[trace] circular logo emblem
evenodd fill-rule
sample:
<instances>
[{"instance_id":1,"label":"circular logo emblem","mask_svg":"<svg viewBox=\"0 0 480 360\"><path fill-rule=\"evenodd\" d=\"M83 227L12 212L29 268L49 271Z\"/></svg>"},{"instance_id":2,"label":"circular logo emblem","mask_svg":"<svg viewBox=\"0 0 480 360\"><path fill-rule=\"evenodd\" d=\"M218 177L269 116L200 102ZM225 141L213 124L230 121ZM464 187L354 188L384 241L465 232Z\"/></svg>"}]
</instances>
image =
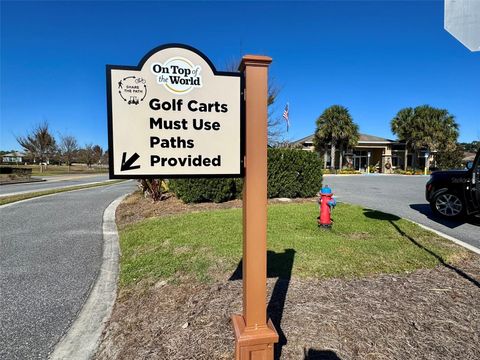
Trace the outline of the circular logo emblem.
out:
<instances>
[{"instance_id":1,"label":"circular logo emblem","mask_svg":"<svg viewBox=\"0 0 480 360\"><path fill-rule=\"evenodd\" d=\"M130 105L137 105L145 99L147 92L146 80L140 77L133 76L129 76L120 80L117 85L118 92L122 99Z\"/></svg>"},{"instance_id":2,"label":"circular logo emblem","mask_svg":"<svg viewBox=\"0 0 480 360\"><path fill-rule=\"evenodd\" d=\"M157 83L164 86L169 92L179 95L188 93L193 89L202 87L201 67L199 65L195 65L188 59L180 57L169 58L164 64L158 62L151 64L151 71L156 75Z\"/></svg>"}]
</instances>

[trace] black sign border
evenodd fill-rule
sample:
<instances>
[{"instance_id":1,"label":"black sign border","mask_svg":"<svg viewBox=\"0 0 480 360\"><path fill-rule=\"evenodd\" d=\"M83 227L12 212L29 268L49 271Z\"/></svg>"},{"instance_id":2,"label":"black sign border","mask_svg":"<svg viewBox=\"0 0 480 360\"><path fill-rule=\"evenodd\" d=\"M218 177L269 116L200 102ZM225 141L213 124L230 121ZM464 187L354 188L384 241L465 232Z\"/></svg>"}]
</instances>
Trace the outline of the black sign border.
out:
<instances>
[{"instance_id":1,"label":"black sign border","mask_svg":"<svg viewBox=\"0 0 480 360\"><path fill-rule=\"evenodd\" d=\"M245 75L241 72L231 72L217 71L214 65L207 56L197 49L185 44L175 43L169 43L157 47L151 50L142 58L137 66L111 65L106 65L107 95L108 136L109 166L109 179L135 179L158 178L235 178L244 177L245 173L244 159L245 155ZM238 173L232 174L206 174L202 175L196 174L152 174L148 175L124 174L114 174L113 130L112 96L111 79L111 70L131 70L140 71L147 60L156 53L169 48L182 48L193 52L203 58L210 67L214 75L225 76L240 77L240 163L240 167Z\"/></svg>"}]
</instances>

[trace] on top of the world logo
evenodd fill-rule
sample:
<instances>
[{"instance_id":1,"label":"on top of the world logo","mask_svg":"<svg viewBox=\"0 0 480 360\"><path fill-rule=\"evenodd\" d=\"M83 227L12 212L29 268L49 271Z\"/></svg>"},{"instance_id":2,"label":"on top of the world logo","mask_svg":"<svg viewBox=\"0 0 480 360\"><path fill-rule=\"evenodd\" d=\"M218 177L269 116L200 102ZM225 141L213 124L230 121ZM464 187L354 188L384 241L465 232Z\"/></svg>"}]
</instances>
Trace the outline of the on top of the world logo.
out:
<instances>
[{"instance_id":1,"label":"on top of the world logo","mask_svg":"<svg viewBox=\"0 0 480 360\"><path fill-rule=\"evenodd\" d=\"M193 88L202 88L201 65L195 65L188 59L181 57L173 57L163 63L156 62L151 65L151 72L156 75L158 84L163 85L171 93L179 95L189 93Z\"/></svg>"}]
</instances>

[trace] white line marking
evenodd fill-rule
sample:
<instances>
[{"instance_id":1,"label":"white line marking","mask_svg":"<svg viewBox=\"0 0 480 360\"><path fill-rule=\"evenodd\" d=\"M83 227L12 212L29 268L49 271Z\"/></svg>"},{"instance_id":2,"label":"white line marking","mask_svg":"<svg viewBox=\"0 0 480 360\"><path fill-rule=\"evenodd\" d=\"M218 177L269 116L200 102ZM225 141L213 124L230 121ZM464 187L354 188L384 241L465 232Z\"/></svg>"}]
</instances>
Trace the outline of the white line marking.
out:
<instances>
[{"instance_id":1,"label":"white line marking","mask_svg":"<svg viewBox=\"0 0 480 360\"><path fill-rule=\"evenodd\" d=\"M113 180L109 179L109 180L100 181L83 183L84 184L76 184L68 185L57 187L48 187L43 189L29 190L10 193L0 194L0 198L9 196L13 196L31 193L46 191L52 190L63 189L70 187L89 185L102 183L106 183L114 181L116 180Z\"/></svg>"},{"instance_id":2,"label":"white line marking","mask_svg":"<svg viewBox=\"0 0 480 360\"><path fill-rule=\"evenodd\" d=\"M41 198L49 197L62 194L69 192L74 192L86 190L89 190L97 188L101 188L106 186L109 185L109 182L105 182L105 185L103 186L94 187L94 186L85 185L86 187L78 189L66 190L50 194L35 196L27 199L15 201L7 204L1 205L0 204L0 209L1 209L18 204L34 200ZM120 184L124 182L125 181L120 181L122 182L118 182L111 184L113 185ZM54 189L46 189L48 190L37 191L39 192L52 190L56 190ZM82 185L76 185L79 186L84 186ZM132 181L130 180L125 180L128 181Z\"/></svg>"}]
</instances>

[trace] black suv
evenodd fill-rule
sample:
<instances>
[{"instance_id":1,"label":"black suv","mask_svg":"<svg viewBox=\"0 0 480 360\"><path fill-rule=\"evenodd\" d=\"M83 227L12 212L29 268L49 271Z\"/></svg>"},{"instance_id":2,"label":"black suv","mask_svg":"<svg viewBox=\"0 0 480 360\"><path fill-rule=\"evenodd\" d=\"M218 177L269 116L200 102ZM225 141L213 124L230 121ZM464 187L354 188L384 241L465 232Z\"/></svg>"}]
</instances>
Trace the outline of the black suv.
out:
<instances>
[{"instance_id":1,"label":"black suv","mask_svg":"<svg viewBox=\"0 0 480 360\"><path fill-rule=\"evenodd\" d=\"M430 178L426 185L426 198L435 214L450 218L458 218L465 215L471 215L480 213L480 166L479 162L480 152L479 148L473 163L469 162L466 170L437 171L432 173Z\"/></svg>"}]
</instances>

